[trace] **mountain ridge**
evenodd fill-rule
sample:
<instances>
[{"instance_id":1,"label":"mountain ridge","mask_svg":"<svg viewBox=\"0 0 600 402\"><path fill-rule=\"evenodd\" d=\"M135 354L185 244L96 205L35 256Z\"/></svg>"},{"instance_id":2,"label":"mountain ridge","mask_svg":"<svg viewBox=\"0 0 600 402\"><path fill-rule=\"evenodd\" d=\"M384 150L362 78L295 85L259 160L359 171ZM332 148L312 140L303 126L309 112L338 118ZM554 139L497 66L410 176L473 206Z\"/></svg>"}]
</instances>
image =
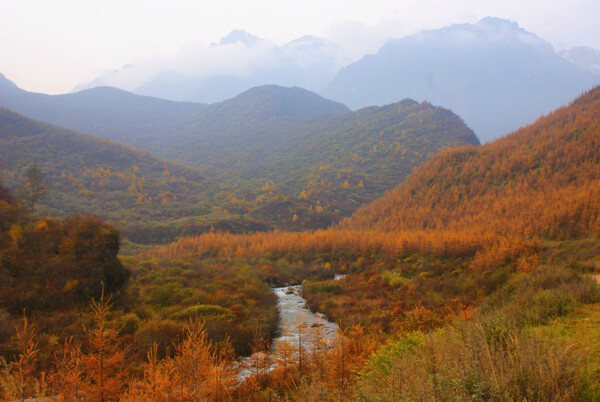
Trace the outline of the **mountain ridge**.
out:
<instances>
[{"instance_id":1,"label":"mountain ridge","mask_svg":"<svg viewBox=\"0 0 600 402\"><path fill-rule=\"evenodd\" d=\"M428 30L403 38L390 40L377 52L341 69L326 89L320 92L326 97L346 103L350 108L389 103L400 95L418 100L426 100L451 109L460 115L478 134L483 142L496 138L531 122L542 114L547 113L600 82L598 77L565 60L554 52L551 45L534 34L526 31L513 22L495 18L486 18L475 24L458 24L436 30Z\"/></svg>"}]
</instances>

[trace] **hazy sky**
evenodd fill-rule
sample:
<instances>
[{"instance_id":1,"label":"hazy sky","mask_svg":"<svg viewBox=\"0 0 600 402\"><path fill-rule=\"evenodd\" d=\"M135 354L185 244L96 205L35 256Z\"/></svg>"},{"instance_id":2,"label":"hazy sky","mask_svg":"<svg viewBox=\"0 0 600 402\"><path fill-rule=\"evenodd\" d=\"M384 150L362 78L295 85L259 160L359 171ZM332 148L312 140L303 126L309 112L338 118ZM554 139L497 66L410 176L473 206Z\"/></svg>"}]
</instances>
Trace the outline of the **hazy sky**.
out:
<instances>
[{"instance_id":1,"label":"hazy sky","mask_svg":"<svg viewBox=\"0 0 600 402\"><path fill-rule=\"evenodd\" d=\"M524 28L551 42L557 50L578 45L585 45L600 49L600 0L372 0L219 0L208 1L198 0L0 0L0 72L24 89L47 93L63 93L112 69L157 57L166 58L174 56L181 48L215 43L235 28L242 29L280 45L306 34L323 36L339 44L346 49L350 57L358 57L367 52L375 52L388 37L401 37L424 29L439 28L453 23L474 22L488 15L514 20Z\"/></svg>"}]
</instances>

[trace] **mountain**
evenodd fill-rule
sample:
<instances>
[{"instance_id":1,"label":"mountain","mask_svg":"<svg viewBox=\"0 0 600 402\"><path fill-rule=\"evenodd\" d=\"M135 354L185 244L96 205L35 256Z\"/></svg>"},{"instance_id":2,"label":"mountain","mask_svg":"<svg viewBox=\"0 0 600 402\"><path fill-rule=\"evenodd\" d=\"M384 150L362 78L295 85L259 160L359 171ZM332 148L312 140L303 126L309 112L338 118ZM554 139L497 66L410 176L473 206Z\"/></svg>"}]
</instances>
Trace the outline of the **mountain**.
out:
<instances>
[{"instance_id":1,"label":"mountain","mask_svg":"<svg viewBox=\"0 0 600 402\"><path fill-rule=\"evenodd\" d=\"M479 143L473 132L456 115L445 109L409 100L383 107L374 107L352 112L343 105L323 98L304 89L264 86L251 89L229 100L211 105L172 102L143 97L112 88L97 88L60 96L51 96L26 92L3 80L9 90L0 89L0 103L20 106L20 111L74 128L121 141L161 156L201 168L212 166L204 173L220 184L212 203L235 216L245 216L278 227L294 229L325 227L354 211L359 205L373 200L402 181L417 165L430 158L441 149L461 145Z\"/></svg>"},{"instance_id":2,"label":"mountain","mask_svg":"<svg viewBox=\"0 0 600 402\"><path fill-rule=\"evenodd\" d=\"M138 95L111 87L99 87L62 95L48 95L24 91L0 74L0 105L13 109L35 119L127 143L137 147L160 151L170 142L170 137L191 134L219 136L226 131L240 133L253 130L247 126L257 122L268 125L276 121L295 123L322 115L344 113L350 111L344 105L327 100L315 94L300 88L286 88L275 86L265 86L249 90L229 100L209 105L187 102L176 102ZM152 148L154 142L159 143Z\"/></svg>"},{"instance_id":3,"label":"mountain","mask_svg":"<svg viewBox=\"0 0 600 402\"><path fill-rule=\"evenodd\" d=\"M568 49L560 50L559 55L572 63L588 71L593 73L600 74L600 50L582 46Z\"/></svg>"},{"instance_id":4,"label":"mountain","mask_svg":"<svg viewBox=\"0 0 600 402\"><path fill-rule=\"evenodd\" d=\"M249 90L230 100L209 106L182 124L178 134L145 143L146 148L164 157L195 166L212 166L211 177L226 184L224 188L231 192L230 202L221 206L230 212L251 217L279 227L297 230L305 228L325 227L350 213L363 203L372 201L399 183L417 166L442 149L467 144L480 144L475 134L451 111L424 102L420 104L409 99L382 107L371 107L350 113L345 106L329 101L303 89L263 86Z\"/></svg>"},{"instance_id":5,"label":"mountain","mask_svg":"<svg viewBox=\"0 0 600 402\"><path fill-rule=\"evenodd\" d=\"M253 47L257 45L260 40L261 39L243 30L233 29L227 36L222 38L218 44L219 45L224 45L240 43L247 47ZM213 42L212 46L217 46Z\"/></svg>"},{"instance_id":6,"label":"mountain","mask_svg":"<svg viewBox=\"0 0 600 402\"><path fill-rule=\"evenodd\" d=\"M343 105L329 100L304 89L264 86L251 89L229 100L210 105L170 102L136 95L112 88L97 88L60 96L32 94L11 86L11 91L0 90L0 103L15 105L15 99L23 100L20 111L48 121L124 142L162 157L202 169L205 175L220 185L213 191L212 205L221 208L219 218L245 217L272 226L297 230L305 228L325 227L351 213L359 206L380 196L401 182L416 167L442 149L467 144L479 144L478 139L459 117L448 110L424 102L418 103L409 99L382 107L372 107L353 112ZM179 216L204 216L206 212L184 213ZM247 223L235 222L247 229ZM131 106L132 114L125 112Z\"/></svg>"},{"instance_id":7,"label":"mountain","mask_svg":"<svg viewBox=\"0 0 600 402\"><path fill-rule=\"evenodd\" d=\"M135 144L163 157L197 167L211 166L210 176L224 184L223 190L229 193L228 202L219 205L231 213L249 216L274 226L295 229L325 227L354 211L357 207L378 197L398 184L416 167L442 149L467 144L480 144L473 132L451 111L431 105L408 100L382 107L373 107L351 112L343 105L330 101L303 89L263 86L251 89L229 100L210 105L181 122L177 133L136 140Z\"/></svg>"},{"instance_id":8,"label":"mountain","mask_svg":"<svg viewBox=\"0 0 600 402\"><path fill-rule=\"evenodd\" d=\"M253 178L270 179L283 194L296 196L319 206L326 212L332 212L338 217L348 215L360 205L372 201L401 182L418 166L442 149L466 144L479 145L478 140L472 131L451 111L424 102L420 104L408 99L401 102L381 107L372 107L326 119L322 118L294 132L285 143L267 148L260 161L249 165L241 158L238 166L242 179L251 182Z\"/></svg>"},{"instance_id":9,"label":"mountain","mask_svg":"<svg viewBox=\"0 0 600 402\"><path fill-rule=\"evenodd\" d=\"M342 102L353 108L394 102L405 97L428 101L449 108L461 116L483 141L491 140L532 122L541 115L563 104L599 82L600 78L568 62L558 55L548 43L510 21L488 17L475 24L459 24L436 30L423 31L415 35L389 41L374 55L370 55L342 69L322 93L326 97Z\"/></svg>"},{"instance_id":10,"label":"mountain","mask_svg":"<svg viewBox=\"0 0 600 402\"><path fill-rule=\"evenodd\" d=\"M271 85L253 88L227 101L210 105L203 110L191 116L180 125L179 132L165 141L158 140L154 143L143 145L163 156L194 165L211 165L222 169L231 167L243 159L250 163L259 163L270 152L279 152L271 148L282 146L313 119L321 117L327 120L334 116L350 112L347 107L339 103L330 101L304 89L298 88L287 88Z\"/></svg>"},{"instance_id":11,"label":"mountain","mask_svg":"<svg viewBox=\"0 0 600 402\"><path fill-rule=\"evenodd\" d=\"M159 66L129 65L100 77L87 84L77 87L76 91L97 86L113 86L128 90L138 94L179 101L190 101L206 103L221 102L253 87L271 84L283 86L299 86L316 92L323 89L339 69L337 55L341 48L323 38L307 35L292 41L280 47L269 41L257 37L243 30L234 30L219 41L207 47L197 46L189 46L180 50L174 60Z\"/></svg>"},{"instance_id":12,"label":"mountain","mask_svg":"<svg viewBox=\"0 0 600 402\"><path fill-rule=\"evenodd\" d=\"M342 223L342 227L390 231L426 230L431 231L474 231L504 235L533 236L564 238L600 233L600 87L596 87L570 104L503 138L479 147L458 148L441 153L415 171L407 181L377 201L359 210L350 218Z\"/></svg>"}]
</instances>

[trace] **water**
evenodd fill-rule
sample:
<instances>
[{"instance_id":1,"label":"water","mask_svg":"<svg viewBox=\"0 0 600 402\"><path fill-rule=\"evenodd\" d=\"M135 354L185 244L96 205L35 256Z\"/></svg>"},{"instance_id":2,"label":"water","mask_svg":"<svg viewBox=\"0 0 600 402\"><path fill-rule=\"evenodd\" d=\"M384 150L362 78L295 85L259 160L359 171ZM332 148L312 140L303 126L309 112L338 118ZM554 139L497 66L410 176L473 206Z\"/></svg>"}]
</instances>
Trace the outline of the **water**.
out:
<instances>
[{"instance_id":1,"label":"water","mask_svg":"<svg viewBox=\"0 0 600 402\"><path fill-rule=\"evenodd\" d=\"M314 341L316 329L319 329L321 338L330 339L334 337L338 329L338 325L334 323L327 321L324 315L318 312L314 313L307 307L305 299L301 295L301 285L284 287L274 289L275 294L278 296L278 307L281 320L280 324L281 336L274 341L274 349L277 350L279 344L286 341L298 344L302 335L302 341L307 343L306 347L310 347L310 344Z\"/></svg>"},{"instance_id":2,"label":"water","mask_svg":"<svg viewBox=\"0 0 600 402\"><path fill-rule=\"evenodd\" d=\"M338 325L328 321L324 315L318 312L314 313L307 307L305 299L301 296L301 285L289 286L272 289L278 298L278 307L280 315L280 336L273 341L272 349L275 354L282 348L293 348L297 354L298 349L302 348L302 353L307 354L315 347L326 348L336 336ZM268 356L264 353L258 352L243 359L240 363L241 369L238 375L238 379L242 380L253 374L254 369L249 368L260 364L263 365L262 371L267 371L271 369L273 363L268 361ZM345 275L335 275L334 280L344 279Z\"/></svg>"}]
</instances>

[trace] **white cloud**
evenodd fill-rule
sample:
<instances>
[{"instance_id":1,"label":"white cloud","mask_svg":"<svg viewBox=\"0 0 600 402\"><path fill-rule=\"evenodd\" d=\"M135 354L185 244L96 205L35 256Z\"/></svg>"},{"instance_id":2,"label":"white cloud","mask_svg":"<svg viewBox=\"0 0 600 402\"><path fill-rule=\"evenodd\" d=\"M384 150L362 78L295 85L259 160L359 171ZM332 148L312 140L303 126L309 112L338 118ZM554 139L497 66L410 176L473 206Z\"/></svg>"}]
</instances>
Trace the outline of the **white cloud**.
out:
<instances>
[{"instance_id":1,"label":"white cloud","mask_svg":"<svg viewBox=\"0 0 600 402\"><path fill-rule=\"evenodd\" d=\"M204 43L191 43L184 46L179 50L170 64L170 69L179 73L204 77L217 73L232 74L239 74L250 67L259 64L268 62L269 54L278 47L274 44L266 40L259 40L254 47L247 47L241 42L223 45L207 45Z\"/></svg>"},{"instance_id":2,"label":"white cloud","mask_svg":"<svg viewBox=\"0 0 600 402\"><path fill-rule=\"evenodd\" d=\"M182 68L188 55L174 54L184 43L211 42L235 28L243 29L281 45L286 42L306 34L321 34L343 45L343 60L353 60L365 53L374 53L387 37L399 37L426 29L434 29L454 23L473 22L490 15L517 21L524 28L551 42L558 48L582 45L600 48L600 0L380 0L368 3L363 0L305 0L298 2L267 0L226 0L210 3L194 0L85 0L0 0L0 71L26 89L52 93L68 91L83 80L92 78L99 71L116 69L128 63L151 65L160 57ZM223 66L228 68L246 63L249 55L233 56L228 53L215 55L198 44L197 51L191 53L193 68L210 70ZM212 61L213 56L229 62Z\"/></svg>"}]
</instances>

